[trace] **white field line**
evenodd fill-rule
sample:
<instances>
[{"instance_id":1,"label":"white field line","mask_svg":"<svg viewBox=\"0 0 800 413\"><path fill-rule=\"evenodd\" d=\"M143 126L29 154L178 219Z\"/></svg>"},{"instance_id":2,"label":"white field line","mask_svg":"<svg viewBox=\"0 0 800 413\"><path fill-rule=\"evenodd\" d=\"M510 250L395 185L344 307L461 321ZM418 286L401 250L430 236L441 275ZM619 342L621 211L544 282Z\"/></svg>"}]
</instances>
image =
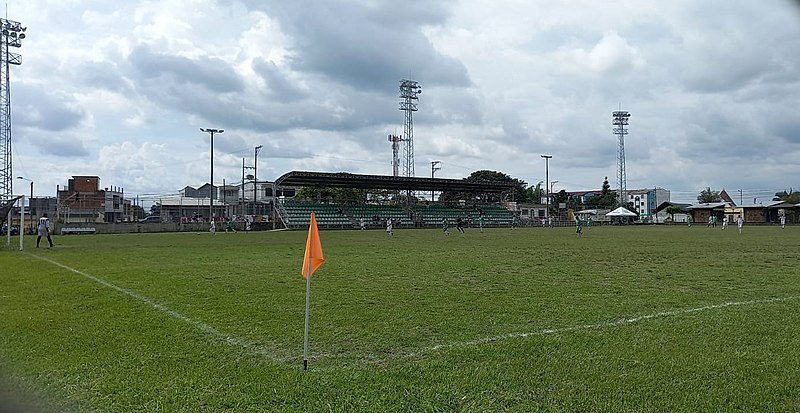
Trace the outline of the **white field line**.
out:
<instances>
[{"instance_id":1,"label":"white field line","mask_svg":"<svg viewBox=\"0 0 800 413\"><path fill-rule=\"evenodd\" d=\"M84 277L148 305L169 316L184 322L224 343L234 346L240 347L255 355L263 356L274 362L283 363L291 359L296 359L296 357L288 358L283 358L268 354L259 349L258 345L246 341L225 333L203 322L184 315L148 297L116 285L110 282L98 277L57 262L41 256L25 252L29 256L42 260Z\"/></svg>"},{"instance_id":2,"label":"white field line","mask_svg":"<svg viewBox=\"0 0 800 413\"><path fill-rule=\"evenodd\" d=\"M414 357L441 350L473 346L505 340L514 339L523 339L529 337L542 336L580 331L602 329L633 324L654 319L678 316L735 306L744 306L782 302L798 299L800 296L791 296L745 301L736 301L678 310L665 311L607 322L541 330L532 332L518 332L466 341L454 342L436 345L421 349L415 352L406 354L405 357Z\"/></svg>"},{"instance_id":3,"label":"white field line","mask_svg":"<svg viewBox=\"0 0 800 413\"><path fill-rule=\"evenodd\" d=\"M523 339L531 337L616 327L657 319L684 315L722 308L783 302L798 299L800 296L791 296L745 301L735 301L684 309L665 311L607 322L541 330L530 332L518 332L466 341L457 341L423 348L416 351L385 358L380 357L370 358L364 361L368 363L390 359L419 357L427 353L456 348L468 347L512 339ZM41 256L23 252L28 255L47 262L87 278L151 306L156 309L174 318L181 320L227 344L240 347L256 355L264 356L274 362L283 363L297 360L297 357L279 357L268 354L260 350L258 345L250 343L220 331L209 325L186 316L147 297L116 285L97 277ZM318 354L311 359L339 358L343 355Z\"/></svg>"}]
</instances>

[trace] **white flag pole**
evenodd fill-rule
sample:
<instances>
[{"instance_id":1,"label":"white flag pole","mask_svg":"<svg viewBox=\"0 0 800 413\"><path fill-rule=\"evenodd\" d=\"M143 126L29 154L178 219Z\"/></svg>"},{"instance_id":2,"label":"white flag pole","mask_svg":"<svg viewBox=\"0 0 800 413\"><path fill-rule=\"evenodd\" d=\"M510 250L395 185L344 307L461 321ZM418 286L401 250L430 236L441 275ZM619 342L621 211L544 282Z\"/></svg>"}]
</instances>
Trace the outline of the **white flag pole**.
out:
<instances>
[{"instance_id":1,"label":"white flag pole","mask_svg":"<svg viewBox=\"0 0 800 413\"><path fill-rule=\"evenodd\" d=\"M304 370L307 370L308 364L308 342L309 320L309 305L310 299L311 269L311 258L310 253L307 264L307 277L305 311L305 318L304 341L304 345L303 364Z\"/></svg>"},{"instance_id":2,"label":"white flag pole","mask_svg":"<svg viewBox=\"0 0 800 413\"><path fill-rule=\"evenodd\" d=\"M6 221L7 225L7 245L10 249L11 247L11 234L12 216L12 212L13 208L10 208L7 217Z\"/></svg>"},{"instance_id":3,"label":"white flag pole","mask_svg":"<svg viewBox=\"0 0 800 413\"><path fill-rule=\"evenodd\" d=\"M25 212L24 210L25 198L24 194L21 199L20 210L21 212L20 216L19 235L19 250L22 251L23 249L24 227ZM9 221L9 233L10 231L10 226L11 226Z\"/></svg>"}]
</instances>

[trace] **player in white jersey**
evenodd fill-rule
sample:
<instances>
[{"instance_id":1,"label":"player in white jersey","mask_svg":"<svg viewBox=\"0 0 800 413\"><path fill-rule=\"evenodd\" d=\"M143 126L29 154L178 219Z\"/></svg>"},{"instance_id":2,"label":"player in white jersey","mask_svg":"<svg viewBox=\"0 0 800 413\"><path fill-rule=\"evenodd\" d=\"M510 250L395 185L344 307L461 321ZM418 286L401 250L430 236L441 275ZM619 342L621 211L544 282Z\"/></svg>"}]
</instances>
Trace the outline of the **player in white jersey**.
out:
<instances>
[{"instance_id":1,"label":"player in white jersey","mask_svg":"<svg viewBox=\"0 0 800 413\"><path fill-rule=\"evenodd\" d=\"M50 234L50 220L45 212L39 220L38 229L38 234L36 243L36 247L38 248L42 237L45 236L47 239L50 247L53 247L53 243Z\"/></svg>"}]
</instances>

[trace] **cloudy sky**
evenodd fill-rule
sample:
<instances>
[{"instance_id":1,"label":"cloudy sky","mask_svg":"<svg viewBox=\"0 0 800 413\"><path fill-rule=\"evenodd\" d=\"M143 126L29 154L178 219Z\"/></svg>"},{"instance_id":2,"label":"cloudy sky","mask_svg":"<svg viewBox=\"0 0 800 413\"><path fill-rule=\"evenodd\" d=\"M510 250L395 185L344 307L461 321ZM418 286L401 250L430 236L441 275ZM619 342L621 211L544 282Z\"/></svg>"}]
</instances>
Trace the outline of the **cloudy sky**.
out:
<instances>
[{"instance_id":1,"label":"cloudy sky","mask_svg":"<svg viewBox=\"0 0 800 413\"><path fill-rule=\"evenodd\" d=\"M791 0L557 1L521 0L476 1L384 0L215 1L207 0L8 0L8 17L28 27L21 52L24 65L12 67L13 173L34 179L37 196L51 195L73 175L99 175L103 186L124 187L126 194L172 194L187 185L198 186L209 181L210 141L198 128L223 128L226 133L215 136L214 183L241 181L243 159L252 166L254 146L263 145L258 164L259 179L273 179L291 170L391 174L391 147L386 135L403 132L403 113L399 109L399 79L417 79L423 89L415 119L416 176L430 176L430 160L442 161L437 177L462 178L479 169L498 170L533 184L545 179L545 163L539 154L550 154L550 180L559 180L554 189L583 190L599 188L605 175L616 188L617 139L612 133L611 112L621 107L632 114L626 142L628 189L662 187L672 191L672 200L692 200L705 187L763 201L779 190L800 189L800 7ZM24 192L29 183L15 179L14 192Z\"/></svg>"}]
</instances>

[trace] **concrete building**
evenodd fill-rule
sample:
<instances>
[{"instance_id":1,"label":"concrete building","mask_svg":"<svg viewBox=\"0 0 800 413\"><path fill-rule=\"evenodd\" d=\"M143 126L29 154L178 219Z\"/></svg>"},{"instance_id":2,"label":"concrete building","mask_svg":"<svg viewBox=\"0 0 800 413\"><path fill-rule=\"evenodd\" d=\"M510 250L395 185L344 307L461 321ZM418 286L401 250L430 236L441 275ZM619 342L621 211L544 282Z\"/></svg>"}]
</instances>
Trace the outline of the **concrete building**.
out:
<instances>
[{"instance_id":1,"label":"concrete building","mask_svg":"<svg viewBox=\"0 0 800 413\"><path fill-rule=\"evenodd\" d=\"M57 209L56 220L65 223L81 223L122 222L130 220L131 204L129 200L124 200L123 188L113 187L100 189L100 178L96 176L73 176L65 189L57 189Z\"/></svg>"},{"instance_id":2,"label":"concrete building","mask_svg":"<svg viewBox=\"0 0 800 413\"><path fill-rule=\"evenodd\" d=\"M639 219L644 220L657 221L656 208L664 202L670 202L670 193L668 190L661 188L652 188L650 189L642 189L628 190L628 196L629 202L633 204L634 211L639 215Z\"/></svg>"}]
</instances>

